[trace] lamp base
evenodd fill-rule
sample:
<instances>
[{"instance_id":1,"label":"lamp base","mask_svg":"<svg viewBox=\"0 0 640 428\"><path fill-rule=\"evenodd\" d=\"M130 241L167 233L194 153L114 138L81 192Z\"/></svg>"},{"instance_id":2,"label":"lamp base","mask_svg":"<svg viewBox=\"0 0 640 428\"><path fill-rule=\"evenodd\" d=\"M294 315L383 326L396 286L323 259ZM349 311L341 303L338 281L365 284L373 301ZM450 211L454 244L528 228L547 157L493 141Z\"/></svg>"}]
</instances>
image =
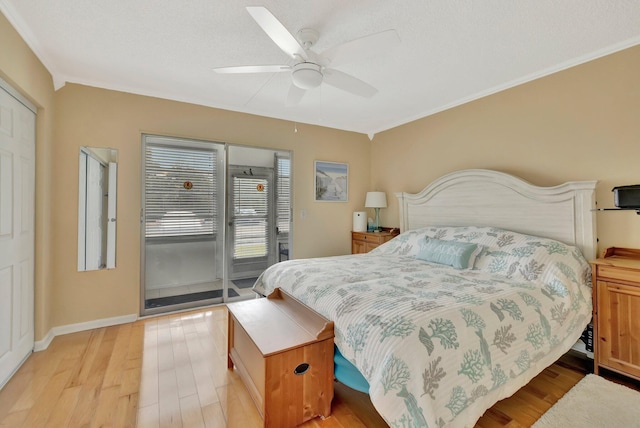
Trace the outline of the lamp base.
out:
<instances>
[{"instance_id":1,"label":"lamp base","mask_svg":"<svg viewBox=\"0 0 640 428\"><path fill-rule=\"evenodd\" d=\"M380 208L375 208L375 213L376 217L375 222L375 227L374 232L380 232L381 230L380 224L379 215Z\"/></svg>"}]
</instances>

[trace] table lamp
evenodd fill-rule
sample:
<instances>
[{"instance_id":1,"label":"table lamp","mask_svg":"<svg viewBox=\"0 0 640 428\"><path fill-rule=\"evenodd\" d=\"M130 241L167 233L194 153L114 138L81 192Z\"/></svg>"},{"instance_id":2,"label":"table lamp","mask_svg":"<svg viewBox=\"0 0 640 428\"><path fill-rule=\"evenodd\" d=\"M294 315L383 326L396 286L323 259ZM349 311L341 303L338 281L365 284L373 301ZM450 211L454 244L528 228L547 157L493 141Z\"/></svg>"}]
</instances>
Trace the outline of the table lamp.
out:
<instances>
[{"instance_id":1,"label":"table lamp","mask_svg":"<svg viewBox=\"0 0 640 428\"><path fill-rule=\"evenodd\" d=\"M379 212L380 208L386 208L387 206L386 196L385 192L373 191L375 192L367 192L366 197L365 203L365 207L375 209L375 230L378 231L380 230Z\"/></svg>"}]
</instances>

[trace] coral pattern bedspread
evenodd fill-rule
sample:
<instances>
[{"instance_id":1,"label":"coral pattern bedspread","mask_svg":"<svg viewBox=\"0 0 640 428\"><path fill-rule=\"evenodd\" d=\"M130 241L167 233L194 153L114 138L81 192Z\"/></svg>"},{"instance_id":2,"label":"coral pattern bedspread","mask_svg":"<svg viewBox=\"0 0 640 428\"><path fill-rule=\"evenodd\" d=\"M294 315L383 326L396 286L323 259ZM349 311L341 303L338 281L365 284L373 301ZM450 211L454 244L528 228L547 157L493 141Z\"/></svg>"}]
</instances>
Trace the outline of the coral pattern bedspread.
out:
<instances>
[{"instance_id":1,"label":"coral pattern bedspread","mask_svg":"<svg viewBox=\"0 0 640 428\"><path fill-rule=\"evenodd\" d=\"M577 248L554 241L493 228L459 227L438 227L407 232L367 254L288 261L274 265L264 272L256 283L255 289L265 295L280 287L335 323L335 341L342 354L355 365L369 382L371 401L391 427L472 427L485 411L501 399L511 395L572 347L591 318L591 296L590 267ZM421 260L427 238L477 244L478 255L465 270Z\"/></svg>"}]
</instances>

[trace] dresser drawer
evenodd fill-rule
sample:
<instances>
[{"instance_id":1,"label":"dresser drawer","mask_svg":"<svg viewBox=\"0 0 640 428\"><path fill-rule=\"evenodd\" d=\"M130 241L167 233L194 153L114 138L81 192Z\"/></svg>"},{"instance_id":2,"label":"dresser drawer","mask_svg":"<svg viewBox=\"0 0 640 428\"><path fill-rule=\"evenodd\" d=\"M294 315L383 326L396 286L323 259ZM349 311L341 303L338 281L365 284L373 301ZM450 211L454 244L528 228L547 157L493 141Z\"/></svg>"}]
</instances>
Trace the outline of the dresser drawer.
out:
<instances>
[{"instance_id":1,"label":"dresser drawer","mask_svg":"<svg viewBox=\"0 0 640 428\"><path fill-rule=\"evenodd\" d=\"M636 270L604 265L597 265L597 277L600 279L607 279L620 280L630 282L636 282L640 279L638 275L638 271Z\"/></svg>"},{"instance_id":2,"label":"dresser drawer","mask_svg":"<svg viewBox=\"0 0 640 428\"><path fill-rule=\"evenodd\" d=\"M383 236L379 234L374 234L372 233L370 234L358 232L353 232L352 239L354 240L374 243L378 243L379 244L384 242L384 236Z\"/></svg>"},{"instance_id":3,"label":"dresser drawer","mask_svg":"<svg viewBox=\"0 0 640 428\"><path fill-rule=\"evenodd\" d=\"M368 252L382 244L383 244L397 236L398 232L352 232L352 254L359 254Z\"/></svg>"}]
</instances>

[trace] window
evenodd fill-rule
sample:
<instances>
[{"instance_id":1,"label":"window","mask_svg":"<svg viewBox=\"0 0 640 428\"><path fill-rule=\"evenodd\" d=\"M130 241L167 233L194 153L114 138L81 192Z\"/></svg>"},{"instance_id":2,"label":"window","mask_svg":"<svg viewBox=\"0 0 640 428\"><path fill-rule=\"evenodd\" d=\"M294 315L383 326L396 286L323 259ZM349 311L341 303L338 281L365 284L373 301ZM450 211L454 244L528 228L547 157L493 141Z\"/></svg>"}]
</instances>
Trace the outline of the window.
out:
<instances>
[{"instance_id":1,"label":"window","mask_svg":"<svg viewBox=\"0 0 640 428\"><path fill-rule=\"evenodd\" d=\"M145 149L145 225L147 238L162 237L177 237L211 235L217 234L217 155L217 151L212 148L181 146L147 142Z\"/></svg>"},{"instance_id":2,"label":"window","mask_svg":"<svg viewBox=\"0 0 640 428\"><path fill-rule=\"evenodd\" d=\"M234 239L234 259L243 259L267 256L268 240L268 233L269 203L270 191L267 178L239 176L233 176Z\"/></svg>"}]
</instances>

